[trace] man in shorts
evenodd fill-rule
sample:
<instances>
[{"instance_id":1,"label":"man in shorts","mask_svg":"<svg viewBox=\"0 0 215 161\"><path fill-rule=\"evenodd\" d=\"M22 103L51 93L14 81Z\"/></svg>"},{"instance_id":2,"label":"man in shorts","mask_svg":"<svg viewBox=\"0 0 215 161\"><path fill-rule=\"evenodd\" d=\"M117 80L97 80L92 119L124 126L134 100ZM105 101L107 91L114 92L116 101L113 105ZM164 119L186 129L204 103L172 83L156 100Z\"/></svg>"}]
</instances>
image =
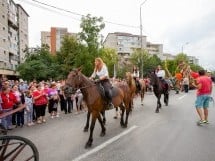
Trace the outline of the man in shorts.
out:
<instances>
[{"instance_id":1,"label":"man in shorts","mask_svg":"<svg viewBox=\"0 0 215 161\"><path fill-rule=\"evenodd\" d=\"M196 80L196 83L193 83L194 87L198 88L197 89L197 95L195 103L195 105L197 113L198 114L200 119L197 123L197 125L208 124L208 113L209 101L211 100L212 84L212 80L207 76L206 75L205 70L200 70L199 72L199 76Z\"/></svg>"}]
</instances>

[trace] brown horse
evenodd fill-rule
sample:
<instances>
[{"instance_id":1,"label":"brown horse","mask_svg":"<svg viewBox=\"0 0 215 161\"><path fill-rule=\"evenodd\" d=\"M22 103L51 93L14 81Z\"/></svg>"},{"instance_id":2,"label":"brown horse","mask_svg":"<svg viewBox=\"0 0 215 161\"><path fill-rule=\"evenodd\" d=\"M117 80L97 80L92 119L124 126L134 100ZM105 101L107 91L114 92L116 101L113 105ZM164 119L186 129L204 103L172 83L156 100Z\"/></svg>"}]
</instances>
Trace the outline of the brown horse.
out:
<instances>
[{"instance_id":1,"label":"brown horse","mask_svg":"<svg viewBox=\"0 0 215 161\"><path fill-rule=\"evenodd\" d=\"M80 89L83 95L84 99L85 102L88 108L89 114L91 114L92 115L90 128L90 133L89 138L84 148L88 148L92 146L93 138L93 132L97 118L101 126L101 131L100 136L104 136L106 131L101 115L105 110L106 102L102 93L101 90L100 84L95 84L95 82L91 80L87 77L81 73L81 69L79 68L70 72L67 79L65 84L64 91L66 93L68 88L71 87L73 92L74 92L78 89ZM129 88L128 86L121 84L120 84L112 89L113 95L112 101L115 107L120 107L122 111L121 120L121 126L123 127L127 127L128 117L131 107L131 102ZM125 109L126 111L126 119L124 123L124 121L123 116ZM124 92L122 89L126 90L128 92Z\"/></svg>"},{"instance_id":2,"label":"brown horse","mask_svg":"<svg viewBox=\"0 0 215 161\"><path fill-rule=\"evenodd\" d=\"M133 99L136 94L138 95L139 94L141 98L141 105L143 105L143 101L146 89L146 84L144 80L143 79L139 79L136 81L139 81L140 87L140 89L138 89L135 81L132 75L132 73L128 72L126 72L126 80L130 88L132 96ZM132 100L132 104L133 106L133 102Z\"/></svg>"},{"instance_id":3,"label":"brown horse","mask_svg":"<svg viewBox=\"0 0 215 161\"><path fill-rule=\"evenodd\" d=\"M133 100L136 94L136 91L137 89L135 81L132 75L132 73L128 72L126 72L125 77L126 77L126 81L130 89L132 101L132 109L133 107Z\"/></svg>"},{"instance_id":4,"label":"brown horse","mask_svg":"<svg viewBox=\"0 0 215 161\"><path fill-rule=\"evenodd\" d=\"M140 87L140 91L139 92L141 99L141 105L143 105L143 100L145 95L146 89L146 83L144 79L139 79Z\"/></svg>"}]
</instances>

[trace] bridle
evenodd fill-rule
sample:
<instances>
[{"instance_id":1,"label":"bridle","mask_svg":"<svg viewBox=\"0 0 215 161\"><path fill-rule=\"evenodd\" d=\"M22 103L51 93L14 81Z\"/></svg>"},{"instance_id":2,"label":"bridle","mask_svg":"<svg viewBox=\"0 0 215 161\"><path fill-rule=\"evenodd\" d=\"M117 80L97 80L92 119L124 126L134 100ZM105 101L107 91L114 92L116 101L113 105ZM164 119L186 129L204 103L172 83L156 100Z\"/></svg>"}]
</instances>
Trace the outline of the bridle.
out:
<instances>
[{"instance_id":1,"label":"bridle","mask_svg":"<svg viewBox=\"0 0 215 161\"><path fill-rule=\"evenodd\" d=\"M82 90L80 89L84 89L97 85L95 84L91 84L89 85L85 85L87 86L73 88L73 91L75 91L79 89ZM80 75L76 75L78 76L78 80L81 81L81 79ZM70 85L68 83L67 85L70 87Z\"/></svg>"}]
</instances>

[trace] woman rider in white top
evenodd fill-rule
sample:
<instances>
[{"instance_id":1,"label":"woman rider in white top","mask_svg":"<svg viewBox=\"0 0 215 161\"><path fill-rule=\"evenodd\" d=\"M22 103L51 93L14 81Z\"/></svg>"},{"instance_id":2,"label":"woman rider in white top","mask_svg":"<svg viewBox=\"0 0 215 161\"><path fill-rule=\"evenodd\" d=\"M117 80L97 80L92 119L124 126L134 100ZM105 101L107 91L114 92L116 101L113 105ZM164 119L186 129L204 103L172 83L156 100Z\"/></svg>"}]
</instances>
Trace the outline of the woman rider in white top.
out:
<instances>
[{"instance_id":1,"label":"woman rider in white top","mask_svg":"<svg viewBox=\"0 0 215 161\"><path fill-rule=\"evenodd\" d=\"M139 80L139 70L135 65L133 68L133 73L132 74L136 84L137 90L138 93L141 89L141 86Z\"/></svg>"},{"instance_id":2,"label":"woman rider in white top","mask_svg":"<svg viewBox=\"0 0 215 161\"><path fill-rule=\"evenodd\" d=\"M107 109L111 109L115 107L113 106L112 101L112 95L111 90L112 86L109 80L109 75L107 67L101 58L96 58L95 61L95 66L94 71L91 76L90 79L94 79L97 82L101 82L102 86L103 86L105 91L105 95L107 99L108 103L108 105Z\"/></svg>"},{"instance_id":3,"label":"woman rider in white top","mask_svg":"<svg viewBox=\"0 0 215 161\"><path fill-rule=\"evenodd\" d=\"M156 73L157 77L161 79L165 79L165 71L163 70L162 69L160 65L159 64L156 70Z\"/></svg>"}]
</instances>

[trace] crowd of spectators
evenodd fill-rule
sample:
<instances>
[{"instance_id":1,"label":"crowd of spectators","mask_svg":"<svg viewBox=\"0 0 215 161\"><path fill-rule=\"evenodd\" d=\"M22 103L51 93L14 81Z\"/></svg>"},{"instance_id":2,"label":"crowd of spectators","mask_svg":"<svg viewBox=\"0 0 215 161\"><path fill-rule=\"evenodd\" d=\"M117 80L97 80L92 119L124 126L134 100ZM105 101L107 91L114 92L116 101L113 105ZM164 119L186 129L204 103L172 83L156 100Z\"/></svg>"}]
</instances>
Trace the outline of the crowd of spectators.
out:
<instances>
[{"instance_id":1,"label":"crowd of spectators","mask_svg":"<svg viewBox=\"0 0 215 161\"><path fill-rule=\"evenodd\" d=\"M38 124L46 123L47 117L50 117L51 119L58 118L60 114L67 114L72 113L73 110L75 114L85 111L83 103L83 96L80 90L79 90L74 94L67 95L65 96L63 91L64 81L43 81L39 82L35 81L29 82L21 80L23 79L17 80L1 79L0 84L0 115L2 114L11 112L12 114L7 116L0 119L1 124L5 129L10 130L16 127L31 126ZM13 113L14 109L15 109L21 106L25 107L17 112Z\"/></svg>"}]
</instances>

